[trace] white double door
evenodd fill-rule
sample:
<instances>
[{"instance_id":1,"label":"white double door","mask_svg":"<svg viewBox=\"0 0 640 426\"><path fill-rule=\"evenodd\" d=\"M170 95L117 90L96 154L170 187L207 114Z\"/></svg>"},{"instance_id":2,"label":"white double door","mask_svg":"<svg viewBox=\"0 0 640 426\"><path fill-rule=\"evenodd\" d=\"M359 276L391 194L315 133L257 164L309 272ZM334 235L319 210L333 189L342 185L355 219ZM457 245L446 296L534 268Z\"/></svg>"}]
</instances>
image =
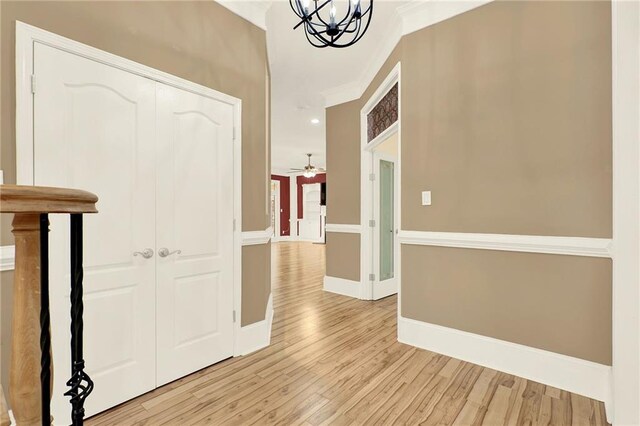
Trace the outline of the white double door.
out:
<instances>
[{"instance_id":1,"label":"white double door","mask_svg":"<svg viewBox=\"0 0 640 426\"><path fill-rule=\"evenodd\" d=\"M233 106L218 100L172 87L36 42L34 53L34 71L38 84L34 99L34 183L40 185L79 188L97 193L99 214L84 216L84 352L87 372L95 382L95 390L85 403L87 415L94 414L232 355L233 347ZM65 382L70 376L69 285L69 216L50 215L50 279L54 372L53 413L57 423L69 423L69 406ZM153 256L142 256L146 248ZM170 254L158 256L163 248Z\"/></svg>"}]
</instances>

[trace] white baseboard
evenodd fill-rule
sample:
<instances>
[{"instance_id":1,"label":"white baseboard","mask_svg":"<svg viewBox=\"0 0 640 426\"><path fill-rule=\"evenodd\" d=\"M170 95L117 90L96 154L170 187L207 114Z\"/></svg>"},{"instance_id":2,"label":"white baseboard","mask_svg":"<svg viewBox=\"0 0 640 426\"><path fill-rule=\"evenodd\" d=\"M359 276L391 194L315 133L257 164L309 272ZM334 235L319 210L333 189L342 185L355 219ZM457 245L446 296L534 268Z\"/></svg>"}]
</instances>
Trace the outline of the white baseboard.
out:
<instances>
[{"instance_id":1,"label":"white baseboard","mask_svg":"<svg viewBox=\"0 0 640 426\"><path fill-rule=\"evenodd\" d=\"M397 277L393 279L389 279L382 281L377 281L373 283L373 300L378 300L389 296L398 293L398 282Z\"/></svg>"},{"instance_id":2,"label":"white baseboard","mask_svg":"<svg viewBox=\"0 0 640 426\"><path fill-rule=\"evenodd\" d=\"M471 333L401 317L398 322L398 338L400 342L521 377L601 401L604 401L608 412L611 404L611 367L577 358Z\"/></svg>"},{"instance_id":3,"label":"white baseboard","mask_svg":"<svg viewBox=\"0 0 640 426\"><path fill-rule=\"evenodd\" d=\"M267 306L265 314L265 319L261 321L240 328L236 341L235 356L241 356L246 355L269 346L271 337L271 332L274 312L272 295L271 293Z\"/></svg>"},{"instance_id":4,"label":"white baseboard","mask_svg":"<svg viewBox=\"0 0 640 426\"><path fill-rule=\"evenodd\" d=\"M334 277L329 276L325 276L324 281L323 290L334 293L359 299L361 298L361 282Z\"/></svg>"}]
</instances>

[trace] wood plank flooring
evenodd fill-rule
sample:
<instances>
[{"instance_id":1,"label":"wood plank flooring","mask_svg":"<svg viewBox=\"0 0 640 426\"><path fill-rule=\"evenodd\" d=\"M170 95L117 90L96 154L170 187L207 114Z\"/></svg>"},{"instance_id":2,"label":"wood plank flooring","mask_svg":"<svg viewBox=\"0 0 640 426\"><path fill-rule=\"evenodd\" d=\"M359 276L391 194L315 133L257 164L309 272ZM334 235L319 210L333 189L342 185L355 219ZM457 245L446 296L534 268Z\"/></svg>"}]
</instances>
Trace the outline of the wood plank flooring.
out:
<instances>
[{"instance_id":1,"label":"wood plank flooring","mask_svg":"<svg viewBox=\"0 0 640 426\"><path fill-rule=\"evenodd\" d=\"M230 359L195 373L89 419L87 425L243 425L247 424L322 425L424 424L430 425L606 425L603 403L527 380L399 343L396 339L396 296L373 302L356 300L322 291L325 246L306 243L273 243L272 286L275 314L270 347L244 357Z\"/></svg>"}]
</instances>

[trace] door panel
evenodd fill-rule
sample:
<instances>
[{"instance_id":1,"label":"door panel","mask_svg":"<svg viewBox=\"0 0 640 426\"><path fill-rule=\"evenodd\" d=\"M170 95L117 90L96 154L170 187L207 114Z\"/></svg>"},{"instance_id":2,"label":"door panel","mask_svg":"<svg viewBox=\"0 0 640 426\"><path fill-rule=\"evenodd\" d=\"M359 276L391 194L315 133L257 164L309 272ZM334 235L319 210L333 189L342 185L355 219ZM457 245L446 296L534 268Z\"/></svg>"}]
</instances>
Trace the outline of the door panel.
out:
<instances>
[{"instance_id":1,"label":"door panel","mask_svg":"<svg viewBox=\"0 0 640 426\"><path fill-rule=\"evenodd\" d=\"M373 284L373 299L376 300L397 293L398 285L396 275L396 221L396 210L397 202L395 157L382 151L374 151L373 156L373 170L376 178L373 184L373 209L375 224L373 231L373 267L376 279Z\"/></svg>"},{"instance_id":2,"label":"door panel","mask_svg":"<svg viewBox=\"0 0 640 426\"><path fill-rule=\"evenodd\" d=\"M379 268L380 281L382 281L394 278L394 251L395 247L394 204L394 163L389 161L379 160L379 183L380 201L379 205L380 213L379 235L380 241L380 270Z\"/></svg>"},{"instance_id":3,"label":"door panel","mask_svg":"<svg viewBox=\"0 0 640 426\"><path fill-rule=\"evenodd\" d=\"M229 104L157 83L157 98L158 172L157 177L157 234L158 248L165 248L173 254L157 258L157 289L158 329L157 338L158 386L231 356L233 351L233 107Z\"/></svg>"},{"instance_id":4,"label":"door panel","mask_svg":"<svg viewBox=\"0 0 640 426\"><path fill-rule=\"evenodd\" d=\"M95 390L86 403L86 414L91 415L152 389L155 385L155 262L132 254L147 247L155 249L155 83L151 81L87 59L36 42L34 53L34 66L38 81L38 90L34 98L34 184L86 189L99 195L98 215L84 215L85 360L87 372L95 382ZM52 408L56 423L70 423L68 398L63 396L70 373L69 291L69 215L51 215L50 252L51 307L53 335L54 381Z\"/></svg>"}]
</instances>

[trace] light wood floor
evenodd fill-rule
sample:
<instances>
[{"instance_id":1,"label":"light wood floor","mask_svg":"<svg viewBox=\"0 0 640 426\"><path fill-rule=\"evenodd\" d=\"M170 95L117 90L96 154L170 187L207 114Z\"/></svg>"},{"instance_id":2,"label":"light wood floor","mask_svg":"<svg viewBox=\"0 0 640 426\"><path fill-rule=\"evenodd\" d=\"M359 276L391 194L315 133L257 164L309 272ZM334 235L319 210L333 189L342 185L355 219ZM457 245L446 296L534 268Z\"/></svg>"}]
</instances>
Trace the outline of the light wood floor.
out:
<instances>
[{"instance_id":1,"label":"light wood floor","mask_svg":"<svg viewBox=\"0 0 640 426\"><path fill-rule=\"evenodd\" d=\"M272 271L275 314L271 346L251 355L227 360L144 395L89 420L88 425L160 425L225 424L340 425L381 424L472 425L606 425L603 404L583 397L506 374L398 343L396 339L396 296L374 302L361 301L321 291L324 272L324 246L305 243L279 243L273 245Z\"/></svg>"}]
</instances>

